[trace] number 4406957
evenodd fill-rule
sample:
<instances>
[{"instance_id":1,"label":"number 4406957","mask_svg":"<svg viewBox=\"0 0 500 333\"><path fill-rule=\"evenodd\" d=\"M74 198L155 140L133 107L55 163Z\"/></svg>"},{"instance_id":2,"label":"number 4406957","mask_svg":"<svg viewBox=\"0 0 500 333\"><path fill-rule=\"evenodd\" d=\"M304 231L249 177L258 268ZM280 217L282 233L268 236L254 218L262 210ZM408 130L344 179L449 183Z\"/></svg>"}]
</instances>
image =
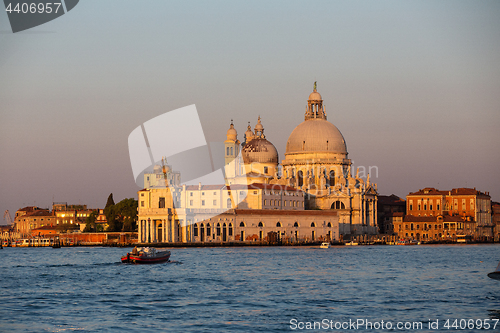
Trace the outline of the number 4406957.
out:
<instances>
[{"instance_id":1,"label":"number 4406957","mask_svg":"<svg viewBox=\"0 0 500 333\"><path fill-rule=\"evenodd\" d=\"M28 13L45 13L49 14L53 12L57 13L61 5L60 1L59 3L17 3L13 9L12 7L12 3L9 3L5 10L9 13L15 12L27 14Z\"/></svg>"},{"instance_id":2,"label":"number 4406957","mask_svg":"<svg viewBox=\"0 0 500 333\"><path fill-rule=\"evenodd\" d=\"M499 319L460 319L447 319L443 327L447 329L465 330L466 329L496 329Z\"/></svg>"}]
</instances>

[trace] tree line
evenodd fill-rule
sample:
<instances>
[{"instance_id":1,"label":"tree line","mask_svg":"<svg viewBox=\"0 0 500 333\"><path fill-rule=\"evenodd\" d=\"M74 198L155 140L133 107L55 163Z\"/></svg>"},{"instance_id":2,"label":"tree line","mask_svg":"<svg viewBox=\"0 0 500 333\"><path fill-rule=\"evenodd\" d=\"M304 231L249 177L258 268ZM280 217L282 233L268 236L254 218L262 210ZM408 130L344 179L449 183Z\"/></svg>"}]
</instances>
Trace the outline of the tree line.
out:
<instances>
[{"instance_id":1,"label":"tree line","mask_svg":"<svg viewBox=\"0 0 500 333\"><path fill-rule=\"evenodd\" d=\"M112 192L108 197L106 205L104 209L104 215L106 216L107 224L108 225L105 231L101 224L95 224L98 216L98 211L94 211L87 217L84 232L119 232L121 231L126 232L137 231L137 215L138 201L132 198L127 198L120 201L119 203L115 204Z\"/></svg>"}]
</instances>

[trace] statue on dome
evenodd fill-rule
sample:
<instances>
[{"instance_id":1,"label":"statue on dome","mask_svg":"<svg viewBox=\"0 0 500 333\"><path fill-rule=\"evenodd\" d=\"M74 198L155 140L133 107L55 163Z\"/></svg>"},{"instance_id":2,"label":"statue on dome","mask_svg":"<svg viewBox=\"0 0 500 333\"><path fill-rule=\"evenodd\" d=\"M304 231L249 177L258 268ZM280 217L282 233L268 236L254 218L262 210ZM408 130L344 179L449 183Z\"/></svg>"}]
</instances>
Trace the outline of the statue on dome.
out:
<instances>
[{"instance_id":1,"label":"statue on dome","mask_svg":"<svg viewBox=\"0 0 500 333\"><path fill-rule=\"evenodd\" d=\"M314 84L314 89L312 90L316 91L317 89L317 81L315 81Z\"/></svg>"}]
</instances>

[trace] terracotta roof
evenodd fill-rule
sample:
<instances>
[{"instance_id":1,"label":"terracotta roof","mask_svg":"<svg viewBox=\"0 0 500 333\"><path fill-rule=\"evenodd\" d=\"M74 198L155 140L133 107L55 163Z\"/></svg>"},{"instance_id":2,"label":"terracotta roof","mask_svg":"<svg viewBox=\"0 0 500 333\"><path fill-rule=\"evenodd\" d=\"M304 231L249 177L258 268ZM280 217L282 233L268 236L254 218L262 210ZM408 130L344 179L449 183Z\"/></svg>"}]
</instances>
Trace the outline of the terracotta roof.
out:
<instances>
[{"instance_id":1,"label":"terracotta roof","mask_svg":"<svg viewBox=\"0 0 500 333\"><path fill-rule=\"evenodd\" d=\"M33 212L34 210L41 209L35 206L28 206L20 209L18 209L18 211Z\"/></svg>"},{"instance_id":2,"label":"terracotta roof","mask_svg":"<svg viewBox=\"0 0 500 333\"><path fill-rule=\"evenodd\" d=\"M487 196L487 194L481 192L475 189L469 188L455 188L457 189L452 189L451 194L454 195L482 195Z\"/></svg>"},{"instance_id":3,"label":"terracotta roof","mask_svg":"<svg viewBox=\"0 0 500 333\"><path fill-rule=\"evenodd\" d=\"M54 216L47 210L37 210L23 216L23 217L40 216Z\"/></svg>"},{"instance_id":4,"label":"terracotta roof","mask_svg":"<svg viewBox=\"0 0 500 333\"><path fill-rule=\"evenodd\" d=\"M385 214L386 216L397 217L402 217L406 214L403 212L396 212L392 213L389 213Z\"/></svg>"},{"instance_id":5,"label":"terracotta roof","mask_svg":"<svg viewBox=\"0 0 500 333\"><path fill-rule=\"evenodd\" d=\"M490 197L487 193L483 193L475 189L469 188L457 188L453 189L450 191L441 191L434 188L427 187L416 192L410 192L407 196L414 195L481 195Z\"/></svg>"},{"instance_id":6,"label":"terracotta roof","mask_svg":"<svg viewBox=\"0 0 500 333\"><path fill-rule=\"evenodd\" d=\"M428 187L426 188L418 190L420 191L415 192L411 192L407 195L448 195L449 191L441 191L434 188Z\"/></svg>"}]
</instances>

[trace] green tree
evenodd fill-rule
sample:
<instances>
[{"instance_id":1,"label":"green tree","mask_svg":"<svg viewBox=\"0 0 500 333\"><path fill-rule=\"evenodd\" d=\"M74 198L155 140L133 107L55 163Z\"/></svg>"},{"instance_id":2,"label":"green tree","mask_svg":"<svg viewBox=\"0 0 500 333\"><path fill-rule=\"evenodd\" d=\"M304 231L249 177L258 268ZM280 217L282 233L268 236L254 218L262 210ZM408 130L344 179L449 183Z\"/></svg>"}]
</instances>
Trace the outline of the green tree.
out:
<instances>
[{"instance_id":1,"label":"green tree","mask_svg":"<svg viewBox=\"0 0 500 333\"><path fill-rule=\"evenodd\" d=\"M111 192L110 195L108 197L107 202L105 206L105 209L109 207L110 206L111 206L115 205L113 197L113 195Z\"/></svg>"},{"instance_id":2,"label":"green tree","mask_svg":"<svg viewBox=\"0 0 500 333\"><path fill-rule=\"evenodd\" d=\"M124 199L117 204L106 207L104 211L108 224L107 231L137 231L137 215L138 201L132 198Z\"/></svg>"},{"instance_id":3,"label":"green tree","mask_svg":"<svg viewBox=\"0 0 500 333\"><path fill-rule=\"evenodd\" d=\"M138 201L132 198L128 198L121 201L115 206L117 215L122 224L122 231L133 231L137 230L137 215Z\"/></svg>"}]
</instances>

